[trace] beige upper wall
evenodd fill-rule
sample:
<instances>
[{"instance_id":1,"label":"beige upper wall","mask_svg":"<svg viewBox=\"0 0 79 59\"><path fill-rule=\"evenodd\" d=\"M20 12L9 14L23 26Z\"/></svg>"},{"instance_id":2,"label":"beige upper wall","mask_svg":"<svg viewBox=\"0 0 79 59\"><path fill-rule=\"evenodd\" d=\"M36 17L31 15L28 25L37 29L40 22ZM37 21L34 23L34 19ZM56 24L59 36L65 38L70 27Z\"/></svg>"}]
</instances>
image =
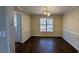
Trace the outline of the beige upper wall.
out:
<instances>
[{"instance_id":1,"label":"beige upper wall","mask_svg":"<svg viewBox=\"0 0 79 59\"><path fill-rule=\"evenodd\" d=\"M75 8L75 9L67 13L63 16L63 29L66 30L74 32L79 33L79 8Z\"/></svg>"},{"instance_id":2,"label":"beige upper wall","mask_svg":"<svg viewBox=\"0 0 79 59\"><path fill-rule=\"evenodd\" d=\"M40 17L41 17L43 16L36 15L32 15L31 18L31 24L32 36L61 36L62 34L62 16L60 15L56 15L52 16L53 21L54 25L53 23L54 28L53 26L53 32L44 33L40 32Z\"/></svg>"}]
</instances>

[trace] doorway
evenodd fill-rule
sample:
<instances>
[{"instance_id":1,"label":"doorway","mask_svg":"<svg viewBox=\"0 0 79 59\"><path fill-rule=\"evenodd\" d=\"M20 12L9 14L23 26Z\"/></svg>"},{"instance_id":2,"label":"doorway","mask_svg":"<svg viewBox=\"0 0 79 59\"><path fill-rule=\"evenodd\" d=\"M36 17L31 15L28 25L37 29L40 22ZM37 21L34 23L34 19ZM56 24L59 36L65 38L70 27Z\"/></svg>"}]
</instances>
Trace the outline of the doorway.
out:
<instances>
[{"instance_id":1,"label":"doorway","mask_svg":"<svg viewBox=\"0 0 79 59\"><path fill-rule=\"evenodd\" d=\"M17 50L19 46L20 47L21 47L22 37L22 30L21 17L21 13L15 12L14 13L14 33L15 45L15 50L16 52L21 51L21 49Z\"/></svg>"}]
</instances>

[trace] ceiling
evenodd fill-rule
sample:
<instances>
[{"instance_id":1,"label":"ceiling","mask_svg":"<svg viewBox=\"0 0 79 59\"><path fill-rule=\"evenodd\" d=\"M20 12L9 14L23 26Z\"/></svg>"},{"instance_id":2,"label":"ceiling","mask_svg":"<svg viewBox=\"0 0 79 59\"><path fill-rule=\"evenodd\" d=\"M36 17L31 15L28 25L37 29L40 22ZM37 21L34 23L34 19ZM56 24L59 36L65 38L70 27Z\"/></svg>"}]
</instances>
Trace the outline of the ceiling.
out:
<instances>
[{"instance_id":1,"label":"ceiling","mask_svg":"<svg viewBox=\"0 0 79 59\"><path fill-rule=\"evenodd\" d=\"M43 15L43 14L45 7L46 7L48 11L52 14L63 14L73 9L74 8L76 7L74 6L20 6L20 8L21 8L26 12L30 14L36 14Z\"/></svg>"}]
</instances>

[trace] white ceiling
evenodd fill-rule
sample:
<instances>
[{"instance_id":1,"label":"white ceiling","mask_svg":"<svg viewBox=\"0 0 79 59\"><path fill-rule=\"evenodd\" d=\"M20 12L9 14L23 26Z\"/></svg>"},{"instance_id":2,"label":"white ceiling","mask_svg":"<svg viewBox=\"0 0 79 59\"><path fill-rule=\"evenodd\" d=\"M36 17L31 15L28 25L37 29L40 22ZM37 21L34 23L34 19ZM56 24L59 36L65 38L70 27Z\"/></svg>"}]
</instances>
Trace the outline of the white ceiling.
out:
<instances>
[{"instance_id":1,"label":"white ceiling","mask_svg":"<svg viewBox=\"0 0 79 59\"><path fill-rule=\"evenodd\" d=\"M73 9L74 8L76 7L74 6L75 7L71 6L19 6L27 12L27 13L32 14L38 14L43 15L44 9L46 7L48 11L52 14L63 14Z\"/></svg>"}]
</instances>

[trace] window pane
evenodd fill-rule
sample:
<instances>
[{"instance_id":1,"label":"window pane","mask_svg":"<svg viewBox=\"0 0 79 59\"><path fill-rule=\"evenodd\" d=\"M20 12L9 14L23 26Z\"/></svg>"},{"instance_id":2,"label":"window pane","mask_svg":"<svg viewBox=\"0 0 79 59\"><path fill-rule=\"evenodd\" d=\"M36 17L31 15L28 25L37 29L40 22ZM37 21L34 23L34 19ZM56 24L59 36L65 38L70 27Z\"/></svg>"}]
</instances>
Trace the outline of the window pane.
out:
<instances>
[{"instance_id":1,"label":"window pane","mask_svg":"<svg viewBox=\"0 0 79 59\"><path fill-rule=\"evenodd\" d=\"M47 25L47 32L52 32L53 31L52 26L53 25Z\"/></svg>"},{"instance_id":2,"label":"window pane","mask_svg":"<svg viewBox=\"0 0 79 59\"><path fill-rule=\"evenodd\" d=\"M46 25L41 25L41 27L40 25L41 29L46 29Z\"/></svg>"},{"instance_id":3,"label":"window pane","mask_svg":"<svg viewBox=\"0 0 79 59\"><path fill-rule=\"evenodd\" d=\"M47 32L52 32L53 30L53 19L47 19Z\"/></svg>"},{"instance_id":4,"label":"window pane","mask_svg":"<svg viewBox=\"0 0 79 59\"><path fill-rule=\"evenodd\" d=\"M46 18L40 18L40 24L46 24Z\"/></svg>"},{"instance_id":5,"label":"window pane","mask_svg":"<svg viewBox=\"0 0 79 59\"><path fill-rule=\"evenodd\" d=\"M46 32L46 25L40 25L40 31L45 32Z\"/></svg>"},{"instance_id":6,"label":"window pane","mask_svg":"<svg viewBox=\"0 0 79 59\"><path fill-rule=\"evenodd\" d=\"M53 20L51 19L47 19L47 24L52 24L53 22Z\"/></svg>"},{"instance_id":7,"label":"window pane","mask_svg":"<svg viewBox=\"0 0 79 59\"><path fill-rule=\"evenodd\" d=\"M46 32L46 18L40 18L40 31L42 32Z\"/></svg>"}]
</instances>

